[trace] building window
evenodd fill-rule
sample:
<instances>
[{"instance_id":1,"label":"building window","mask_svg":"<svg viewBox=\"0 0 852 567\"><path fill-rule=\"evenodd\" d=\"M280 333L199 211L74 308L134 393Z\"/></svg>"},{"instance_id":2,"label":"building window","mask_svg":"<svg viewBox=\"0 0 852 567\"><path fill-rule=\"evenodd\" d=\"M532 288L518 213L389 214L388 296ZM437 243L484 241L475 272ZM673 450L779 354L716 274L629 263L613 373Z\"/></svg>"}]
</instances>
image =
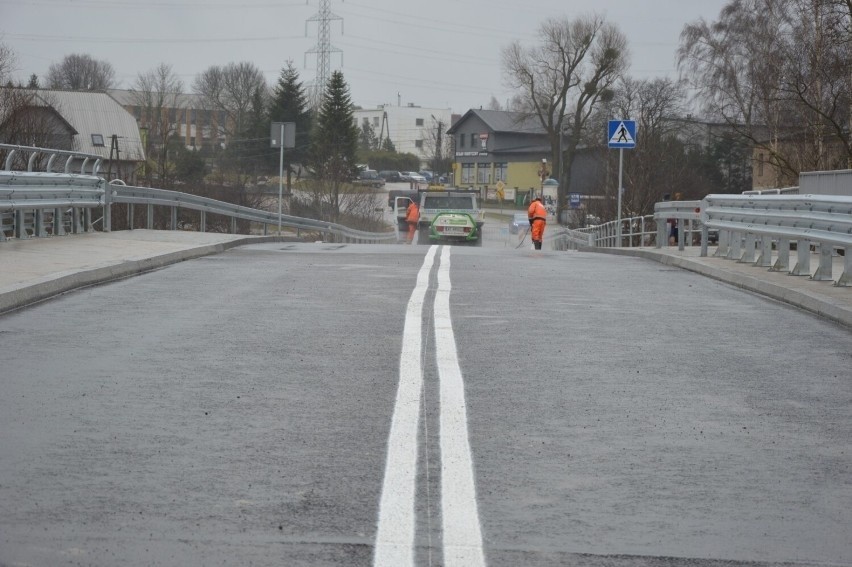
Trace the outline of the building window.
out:
<instances>
[{"instance_id":1,"label":"building window","mask_svg":"<svg viewBox=\"0 0 852 567\"><path fill-rule=\"evenodd\" d=\"M475 148L476 147L476 143L477 135L478 134L472 133L470 135L470 146L471 148Z\"/></svg>"},{"instance_id":2,"label":"building window","mask_svg":"<svg viewBox=\"0 0 852 567\"><path fill-rule=\"evenodd\" d=\"M475 182L475 164L461 164L461 184L466 185L473 185Z\"/></svg>"},{"instance_id":3,"label":"building window","mask_svg":"<svg viewBox=\"0 0 852 567\"><path fill-rule=\"evenodd\" d=\"M490 164L479 164L479 167L477 169L477 184L488 185L491 183L491 168Z\"/></svg>"},{"instance_id":4,"label":"building window","mask_svg":"<svg viewBox=\"0 0 852 567\"><path fill-rule=\"evenodd\" d=\"M464 148L465 146L465 136L464 134L460 134L459 137L459 148Z\"/></svg>"},{"instance_id":5,"label":"building window","mask_svg":"<svg viewBox=\"0 0 852 567\"><path fill-rule=\"evenodd\" d=\"M195 109L191 109L190 114L190 124L196 124L197 114Z\"/></svg>"},{"instance_id":6,"label":"building window","mask_svg":"<svg viewBox=\"0 0 852 567\"><path fill-rule=\"evenodd\" d=\"M418 148L422 148L423 146L423 140L421 139L417 139L419 140L415 140L415 147Z\"/></svg>"},{"instance_id":7,"label":"building window","mask_svg":"<svg viewBox=\"0 0 852 567\"><path fill-rule=\"evenodd\" d=\"M103 147L105 146L104 142L104 138L102 134L91 134L92 145L98 147Z\"/></svg>"},{"instance_id":8,"label":"building window","mask_svg":"<svg viewBox=\"0 0 852 567\"><path fill-rule=\"evenodd\" d=\"M423 126L424 124L424 119L422 118L417 118L416 121L416 126Z\"/></svg>"},{"instance_id":9,"label":"building window","mask_svg":"<svg viewBox=\"0 0 852 567\"><path fill-rule=\"evenodd\" d=\"M758 154L758 177L762 177L764 174L764 155L765 154L762 153Z\"/></svg>"},{"instance_id":10,"label":"building window","mask_svg":"<svg viewBox=\"0 0 852 567\"><path fill-rule=\"evenodd\" d=\"M379 117L373 117L373 126L375 127L379 126Z\"/></svg>"},{"instance_id":11,"label":"building window","mask_svg":"<svg viewBox=\"0 0 852 567\"><path fill-rule=\"evenodd\" d=\"M506 178L507 172L507 163L494 163L494 179L495 183L498 181L506 181L507 177Z\"/></svg>"}]
</instances>

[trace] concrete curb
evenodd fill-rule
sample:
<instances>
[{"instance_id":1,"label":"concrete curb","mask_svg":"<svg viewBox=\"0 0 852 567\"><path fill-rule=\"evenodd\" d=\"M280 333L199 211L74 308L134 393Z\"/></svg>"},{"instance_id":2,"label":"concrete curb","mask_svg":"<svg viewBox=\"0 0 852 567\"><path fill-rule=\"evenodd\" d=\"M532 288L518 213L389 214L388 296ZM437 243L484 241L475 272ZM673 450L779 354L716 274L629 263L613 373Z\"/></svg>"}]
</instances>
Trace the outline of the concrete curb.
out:
<instances>
[{"instance_id":1,"label":"concrete curb","mask_svg":"<svg viewBox=\"0 0 852 567\"><path fill-rule=\"evenodd\" d=\"M752 276L707 265L688 258L647 250L634 249L594 248L584 247L582 251L617 255L638 257L694 272L794 306L848 327L852 328L852 308L834 299L818 293L819 282L811 282L815 291L802 291L783 286Z\"/></svg>"},{"instance_id":2,"label":"concrete curb","mask_svg":"<svg viewBox=\"0 0 852 567\"><path fill-rule=\"evenodd\" d=\"M172 264L209 255L217 254L234 247L250 244L273 242L288 242L293 240L286 237L272 236L261 236L259 237L248 237L215 244L204 245L133 261L126 261L111 265L48 279L42 282L0 294L0 314L4 314L76 289L124 278L160 268Z\"/></svg>"}]
</instances>

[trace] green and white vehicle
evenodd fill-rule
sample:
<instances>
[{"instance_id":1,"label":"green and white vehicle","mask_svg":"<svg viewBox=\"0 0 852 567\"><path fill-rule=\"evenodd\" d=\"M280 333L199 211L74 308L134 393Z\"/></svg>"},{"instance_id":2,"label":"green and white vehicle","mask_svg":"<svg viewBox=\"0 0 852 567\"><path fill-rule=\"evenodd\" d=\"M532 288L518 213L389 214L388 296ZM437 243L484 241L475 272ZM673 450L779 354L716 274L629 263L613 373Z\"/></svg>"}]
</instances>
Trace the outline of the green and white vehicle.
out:
<instances>
[{"instance_id":1,"label":"green and white vehicle","mask_svg":"<svg viewBox=\"0 0 852 567\"><path fill-rule=\"evenodd\" d=\"M456 244L482 246L482 227L484 223L484 211L478 207L478 191L460 190L432 191L419 191L420 203L420 217L418 239L418 244Z\"/></svg>"},{"instance_id":2,"label":"green and white vehicle","mask_svg":"<svg viewBox=\"0 0 852 567\"><path fill-rule=\"evenodd\" d=\"M394 216L397 223L398 240L402 241L407 228L405 221L405 211L412 198L418 198L420 214L417 239L418 244L454 244L480 246L482 242L482 228L484 221L484 212L478 206L478 191L452 190L423 190L409 197L397 196L394 200Z\"/></svg>"}]
</instances>

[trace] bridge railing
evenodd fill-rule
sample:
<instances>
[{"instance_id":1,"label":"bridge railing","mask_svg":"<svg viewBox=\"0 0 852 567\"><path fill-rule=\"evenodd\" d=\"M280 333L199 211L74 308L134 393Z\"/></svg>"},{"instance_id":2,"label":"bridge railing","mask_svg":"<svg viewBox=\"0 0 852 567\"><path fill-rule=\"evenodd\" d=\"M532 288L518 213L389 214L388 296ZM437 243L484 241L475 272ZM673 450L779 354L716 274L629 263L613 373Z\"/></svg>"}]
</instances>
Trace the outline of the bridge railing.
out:
<instances>
[{"instance_id":1,"label":"bridge railing","mask_svg":"<svg viewBox=\"0 0 852 567\"><path fill-rule=\"evenodd\" d=\"M669 220L677 221L678 231L678 250L684 250L686 245L692 245L695 235L700 234L700 201L663 201L655 204L655 211L653 216L657 226L656 247L660 248L667 242L666 227Z\"/></svg>"},{"instance_id":2,"label":"bridge railing","mask_svg":"<svg viewBox=\"0 0 852 567\"><path fill-rule=\"evenodd\" d=\"M852 197L828 195L708 195L701 203L702 238L701 255L708 255L709 229L719 230L719 239L715 255L741 262L748 262L777 271L787 271L791 275L810 276L810 249L812 245L819 249L819 266L811 277L815 280L832 280L833 254L841 250L844 255L844 269L835 286L852 286ZM797 263L790 269L791 243L795 243ZM777 258L772 262L773 247L777 252Z\"/></svg>"},{"instance_id":3,"label":"bridge railing","mask_svg":"<svg viewBox=\"0 0 852 567\"><path fill-rule=\"evenodd\" d=\"M0 155L5 154L5 159L0 162L3 171L13 171L13 166L26 156L27 164L26 172L34 172L34 167L41 162L40 158L47 157L47 162L44 168L45 172L52 173L59 161L65 160L62 173L71 174L72 164L76 161L80 162L79 174L86 175L86 167L90 166L88 175L97 176L102 159L102 157L97 155L73 151L40 148L35 147L5 144L0 144Z\"/></svg>"},{"instance_id":4,"label":"bridge railing","mask_svg":"<svg viewBox=\"0 0 852 567\"><path fill-rule=\"evenodd\" d=\"M5 240L7 234L19 239L64 235L69 232L80 233L92 230L92 215L94 210L102 206L102 199L104 192L104 180L98 176L57 173L35 172L15 172L0 170L0 241Z\"/></svg>"},{"instance_id":5,"label":"bridge railing","mask_svg":"<svg viewBox=\"0 0 852 567\"><path fill-rule=\"evenodd\" d=\"M640 216L621 219L621 238L619 242L618 231L619 221L612 221L598 225L576 229L562 229L555 232L554 237L554 247L558 249L576 249L582 247L612 247L625 246L630 247L651 245L657 237L657 229L653 215Z\"/></svg>"},{"instance_id":6,"label":"bridge railing","mask_svg":"<svg viewBox=\"0 0 852 567\"><path fill-rule=\"evenodd\" d=\"M278 226L279 214L229 203L209 198L170 190L142 187L127 186L119 182L114 182L109 185L105 198L105 227L111 226L111 204L123 203L128 205L128 218L133 219L133 206L140 205L147 207L147 228L153 228L153 206L169 206L171 216L170 229L177 230L178 208L200 211L200 223L199 230L203 232L207 230L207 214L211 213L231 217L231 231L235 233L237 220L244 220L263 225L263 233L268 234L269 226ZM370 232L357 230L335 223L282 214L280 218L282 227L322 233L325 238L348 242L374 243L381 242L396 242L396 235L392 232Z\"/></svg>"},{"instance_id":7,"label":"bridge railing","mask_svg":"<svg viewBox=\"0 0 852 567\"><path fill-rule=\"evenodd\" d=\"M353 229L340 224L264 211L190 194L154 188L126 186L120 179L108 184L97 173L100 163L100 156L76 152L0 144L0 152L7 153L0 170L0 242L10 237L22 239L92 231L97 221L92 220L94 210L103 208L103 231L111 231L112 204L127 203L131 220L134 205L148 206L147 222L150 229L153 225L153 207L160 206L171 207L171 229L177 229L178 210L182 208L200 211L201 220L199 230L206 231L207 213L230 217L232 232L236 232L238 219L263 225L264 234L268 234L270 225L319 233L325 239L343 242L396 242L394 232L370 232ZM91 174L77 174L68 172L73 159L82 161L81 172L91 163ZM52 172L60 157L66 159L63 173ZM27 171L20 171L22 160L26 156ZM39 163L48 171L31 171ZM18 163L19 170L10 169Z\"/></svg>"}]
</instances>

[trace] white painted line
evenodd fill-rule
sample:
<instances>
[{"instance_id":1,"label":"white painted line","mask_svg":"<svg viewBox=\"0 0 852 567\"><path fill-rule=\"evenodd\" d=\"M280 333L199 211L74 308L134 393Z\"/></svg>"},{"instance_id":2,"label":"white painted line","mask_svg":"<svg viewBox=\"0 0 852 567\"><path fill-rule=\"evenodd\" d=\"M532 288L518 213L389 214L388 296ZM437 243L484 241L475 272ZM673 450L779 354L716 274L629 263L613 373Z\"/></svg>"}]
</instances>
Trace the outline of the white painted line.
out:
<instances>
[{"instance_id":1,"label":"white painted line","mask_svg":"<svg viewBox=\"0 0 852 567\"><path fill-rule=\"evenodd\" d=\"M438 287L435 300L434 313L436 357L440 383L440 437L442 472L441 477L441 495L443 527L443 558L445 567L479 567L485 564L480 523L477 504L472 460L469 442L463 380L459 363L450 312L450 247L443 246L438 271Z\"/></svg>"},{"instance_id":2,"label":"white painted line","mask_svg":"<svg viewBox=\"0 0 852 567\"><path fill-rule=\"evenodd\" d=\"M430 274L438 246L432 245L427 253L417 277L417 281L408 303L403 333L398 388L388 443L388 451L380 503L378 527L375 544L373 566L378 567L406 567L414 564L415 513L415 499L418 447L418 435L423 378L422 357L422 315L424 299L428 287Z\"/></svg>"}]
</instances>

